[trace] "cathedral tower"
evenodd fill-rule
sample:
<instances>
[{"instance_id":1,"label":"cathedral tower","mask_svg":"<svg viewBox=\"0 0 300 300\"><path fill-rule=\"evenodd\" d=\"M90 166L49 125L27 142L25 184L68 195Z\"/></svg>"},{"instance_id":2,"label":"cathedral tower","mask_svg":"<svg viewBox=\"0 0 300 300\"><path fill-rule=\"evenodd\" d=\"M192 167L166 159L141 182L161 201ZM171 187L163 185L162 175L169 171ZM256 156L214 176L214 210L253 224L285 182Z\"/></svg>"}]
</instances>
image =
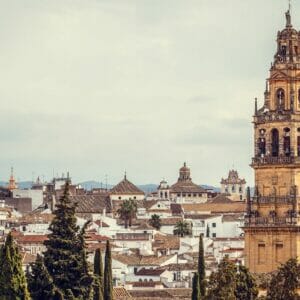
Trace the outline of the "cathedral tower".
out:
<instances>
[{"instance_id":1,"label":"cathedral tower","mask_svg":"<svg viewBox=\"0 0 300 300\"><path fill-rule=\"evenodd\" d=\"M285 262L292 257L300 257L300 217L299 213L300 163L300 32L294 29L291 22L290 9L286 14L286 27L277 34L277 49L266 84L264 104L259 110L255 100L254 129L255 152L251 165L255 173L255 189L254 196L250 198L250 190L247 196L247 213L245 221L245 249L246 263L251 272L269 272L275 270L279 264Z\"/></svg>"}]
</instances>

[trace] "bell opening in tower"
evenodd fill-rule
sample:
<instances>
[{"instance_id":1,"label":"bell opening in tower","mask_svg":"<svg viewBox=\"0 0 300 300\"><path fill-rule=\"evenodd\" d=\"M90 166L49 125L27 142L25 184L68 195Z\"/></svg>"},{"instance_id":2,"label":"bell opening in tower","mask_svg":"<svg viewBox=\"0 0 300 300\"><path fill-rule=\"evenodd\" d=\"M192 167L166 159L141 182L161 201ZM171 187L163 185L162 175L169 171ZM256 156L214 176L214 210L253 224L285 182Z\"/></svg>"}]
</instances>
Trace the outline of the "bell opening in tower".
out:
<instances>
[{"instance_id":1,"label":"bell opening in tower","mask_svg":"<svg viewBox=\"0 0 300 300\"><path fill-rule=\"evenodd\" d=\"M279 154L279 133L277 129L272 129L271 136L272 134L272 155L273 157L277 157Z\"/></svg>"}]
</instances>

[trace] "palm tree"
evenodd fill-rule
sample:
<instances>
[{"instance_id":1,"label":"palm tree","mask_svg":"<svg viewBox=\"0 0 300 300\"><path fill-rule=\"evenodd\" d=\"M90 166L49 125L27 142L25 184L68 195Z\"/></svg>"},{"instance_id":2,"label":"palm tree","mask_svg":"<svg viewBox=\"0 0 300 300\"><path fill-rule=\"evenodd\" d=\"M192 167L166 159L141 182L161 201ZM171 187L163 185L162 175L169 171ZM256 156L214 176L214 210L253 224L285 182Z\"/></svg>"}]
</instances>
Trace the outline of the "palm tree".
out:
<instances>
[{"instance_id":1,"label":"palm tree","mask_svg":"<svg viewBox=\"0 0 300 300\"><path fill-rule=\"evenodd\" d=\"M159 215L155 214L153 216L152 214L150 221L149 219L149 224L153 227L158 230L161 228L161 220Z\"/></svg>"},{"instance_id":2,"label":"palm tree","mask_svg":"<svg viewBox=\"0 0 300 300\"><path fill-rule=\"evenodd\" d=\"M183 237L191 234L191 226L189 222L180 220L182 221L178 221L176 225L175 224L174 235L177 235Z\"/></svg>"},{"instance_id":3,"label":"palm tree","mask_svg":"<svg viewBox=\"0 0 300 300\"><path fill-rule=\"evenodd\" d=\"M121 219L124 220L125 228L127 228L132 225L132 220L134 217L136 213L137 209L137 205L135 201L131 199L129 200L125 200L117 211L118 214Z\"/></svg>"}]
</instances>

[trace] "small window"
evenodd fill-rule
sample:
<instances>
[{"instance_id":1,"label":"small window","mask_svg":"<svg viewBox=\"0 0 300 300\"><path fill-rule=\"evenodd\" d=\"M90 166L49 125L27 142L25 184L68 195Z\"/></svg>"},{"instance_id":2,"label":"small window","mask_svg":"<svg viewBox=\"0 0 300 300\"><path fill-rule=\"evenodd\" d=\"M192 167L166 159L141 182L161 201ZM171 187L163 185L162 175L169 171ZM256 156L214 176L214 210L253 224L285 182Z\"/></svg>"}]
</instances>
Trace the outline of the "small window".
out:
<instances>
[{"instance_id":1,"label":"small window","mask_svg":"<svg viewBox=\"0 0 300 300\"><path fill-rule=\"evenodd\" d=\"M191 194L188 194L188 197L191 197Z\"/></svg>"},{"instance_id":2,"label":"small window","mask_svg":"<svg viewBox=\"0 0 300 300\"><path fill-rule=\"evenodd\" d=\"M216 237L216 233L212 233L212 237L215 238Z\"/></svg>"},{"instance_id":3,"label":"small window","mask_svg":"<svg viewBox=\"0 0 300 300\"><path fill-rule=\"evenodd\" d=\"M118 199L121 200L121 196L119 196Z\"/></svg>"},{"instance_id":4,"label":"small window","mask_svg":"<svg viewBox=\"0 0 300 300\"><path fill-rule=\"evenodd\" d=\"M212 227L216 227L216 223L212 223Z\"/></svg>"},{"instance_id":5,"label":"small window","mask_svg":"<svg viewBox=\"0 0 300 300\"><path fill-rule=\"evenodd\" d=\"M160 204L158 204L158 208L160 208Z\"/></svg>"},{"instance_id":6,"label":"small window","mask_svg":"<svg viewBox=\"0 0 300 300\"><path fill-rule=\"evenodd\" d=\"M184 193L181 195L184 197L187 195Z\"/></svg>"},{"instance_id":7,"label":"small window","mask_svg":"<svg viewBox=\"0 0 300 300\"><path fill-rule=\"evenodd\" d=\"M178 192L177 197L180 197L180 194Z\"/></svg>"},{"instance_id":8,"label":"small window","mask_svg":"<svg viewBox=\"0 0 300 300\"><path fill-rule=\"evenodd\" d=\"M136 196L132 197L135 199L133 200L136 200Z\"/></svg>"},{"instance_id":9,"label":"small window","mask_svg":"<svg viewBox=\"0 0 300 300\"><path fill-rule=\"evenodd\" d=\"M197 197L197 194L193 194L193 197Z\"/></svg>"}]
</instances>

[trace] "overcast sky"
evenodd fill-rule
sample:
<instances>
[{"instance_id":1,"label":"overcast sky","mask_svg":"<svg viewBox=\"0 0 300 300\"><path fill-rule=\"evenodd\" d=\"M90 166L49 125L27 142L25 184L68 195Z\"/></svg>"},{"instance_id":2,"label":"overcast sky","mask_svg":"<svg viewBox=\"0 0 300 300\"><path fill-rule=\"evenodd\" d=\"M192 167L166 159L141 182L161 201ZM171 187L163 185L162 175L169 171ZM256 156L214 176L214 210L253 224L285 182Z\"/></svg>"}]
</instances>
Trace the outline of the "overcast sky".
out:
<instances>
[{"instance_id":1,"label":"overcast sky","mask_svg":"<svg viewBox=\"0 0 300 300\"><path fill-rule=\"evenodd\" d=\"M253 173L249 165L253 151L252 133L252 118L255 95L262 101L265 82L276 47L276 33L285 26L284 13L287 9L287 1L279 0L87 0L0 0L0 97L1 101L0 118L0 179L7 179L12 165L19 181L42 175L48 180L55 174L69 171L75 182L91 179L103 181L107 173L109 183L115 184L122 178L125 169L130 180L136 184L157 183L163 178L172 183L177 179L179 168L185 160L191 168L193 181L197 183L219 185L220 178L226 176L232 165L252 185ZM293 4L292 21L294 26L300 29L300 2Z\"/></svg>"}]
</instances>

